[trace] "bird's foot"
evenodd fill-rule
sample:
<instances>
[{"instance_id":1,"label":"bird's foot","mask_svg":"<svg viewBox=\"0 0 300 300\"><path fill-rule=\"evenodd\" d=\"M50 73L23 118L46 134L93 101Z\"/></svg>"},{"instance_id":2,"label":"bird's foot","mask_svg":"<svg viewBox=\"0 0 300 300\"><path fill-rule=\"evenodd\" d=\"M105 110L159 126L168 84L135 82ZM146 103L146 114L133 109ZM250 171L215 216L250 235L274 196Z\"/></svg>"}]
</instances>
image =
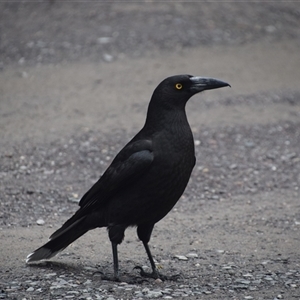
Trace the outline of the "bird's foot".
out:
<instances>
[{"instance_id":1,"label":"bird's foot","mask_svg":"<svg viewBox=\"0 0 300 300\"><path fill-rule=\"evenodd\" d=\"M113 276L111 277L106 275L101 271L96 271L92 274L94 275L92 276L100 274L101 278L101 280L112 281L116 282L120 282L121 281L119 277L117 276Z\"/></svg>"},{"instance_id":2,"label":"bird's foot","mask_svg":"<svg viewBox=\"0 0 300 300\"><path fill-rule=\"evenodd\" d=\"M150 273L151 272L145 272L143 268L141 266L137 266L133 268L136 269L140 270L140 274L142 277L156 279L161 279L163 281L167 280L174 281L178 280L181 276L180 274L172 275L170 276L164 275L160 273L156 270L154 270Z\"/></svg>"}]
</instances>

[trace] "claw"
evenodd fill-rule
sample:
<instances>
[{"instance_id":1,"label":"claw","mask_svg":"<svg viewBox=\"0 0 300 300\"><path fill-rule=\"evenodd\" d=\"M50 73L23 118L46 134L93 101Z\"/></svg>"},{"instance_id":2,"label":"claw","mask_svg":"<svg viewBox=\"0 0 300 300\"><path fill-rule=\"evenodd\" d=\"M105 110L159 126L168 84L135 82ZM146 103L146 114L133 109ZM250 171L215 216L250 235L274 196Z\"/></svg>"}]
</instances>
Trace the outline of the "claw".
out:
<instances>
[{"instance_id":1,"label":"claw","mask_svg":"<svg viewBox=\"0 0 300 300\"><path fill-rule=\"evenodd\" d=\"M96 271L92 273L93 277L95 274L100 274L101 276L101 280L111 281L120 282L120 279L117 277L110 277L106 275L101 271Z\"/></svg>"},{"instance_id":2,"label":"claw","mask_svg":"<svg viewBox=\"0 0 300 300\"><path fill-rule=\"evenodd\" d=\"M140 275L143 277L157 279L161 279L162 281L169 280L174 281L178 280L181 276L180 274L172 275L170 276L164 275L160 273L156 270L153 270L152 273L146 272L144 270L141 266L135 266L133 269L135 270L136 269L140 270Z\"/></svg>"}]
</instances>

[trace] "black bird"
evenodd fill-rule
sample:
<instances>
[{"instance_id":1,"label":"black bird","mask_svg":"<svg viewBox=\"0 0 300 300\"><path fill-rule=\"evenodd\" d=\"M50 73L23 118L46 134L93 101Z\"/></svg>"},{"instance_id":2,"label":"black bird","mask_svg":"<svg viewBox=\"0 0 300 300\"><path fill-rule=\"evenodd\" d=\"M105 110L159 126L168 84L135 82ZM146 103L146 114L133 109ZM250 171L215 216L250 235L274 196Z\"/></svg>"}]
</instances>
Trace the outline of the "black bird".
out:
<instances>
[{"instance_id":1,"label":"black bird","mask_svg":"<svg viewBox=\"0 0 300 300\"><path fill-rule=\"evenodd\" d=\"M196 161L194 151L194 139L186 115L185 106L190 97L197 93L207 90L230 86L228 83L212 78L197 77L189 75L177 75L165 79L157 87L152 96L148 109L145 125L117 155L108 168L100 178L82 198L77 212L50 236L50 240L44 245L28 255L26 263L51 258L88 231L100 227L107 227L112 247L114 267L114 280L119 280L119 275L117 245L122 242L126 228L130 226L136 226L138 236L144 246L152 268L152 273L146 273L139 267L142 276L164 279L168 278L158 272L148 245L154 225L167 215L180 198L185 189Z\"/></svg>"}]
</instances>

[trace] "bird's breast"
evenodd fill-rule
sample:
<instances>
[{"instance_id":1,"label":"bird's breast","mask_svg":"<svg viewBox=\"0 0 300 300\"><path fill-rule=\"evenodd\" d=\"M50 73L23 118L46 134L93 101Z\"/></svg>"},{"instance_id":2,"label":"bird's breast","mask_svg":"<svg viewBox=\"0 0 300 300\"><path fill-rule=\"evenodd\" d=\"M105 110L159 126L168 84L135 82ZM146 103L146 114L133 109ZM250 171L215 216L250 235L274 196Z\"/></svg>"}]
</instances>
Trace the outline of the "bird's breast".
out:
<instances>
[{"instance_id":1,"label":"bird's breast","mask_svg":"<svg viewBox=\"0 0 300 300\"><path fill-rule=\"evenodd\" d=\"M144 223L156 223L168 213L180 198L186 187L195 163L194 146L193 137L189 128L182 128L174 131L174 125L171 131L166 130L158 132L152 139L152 149L154 158L149 169L136 180L135 183L125 188L116 195L110 205L111 218L112 222L119 223L126 222L127 216L131 216L132 221L131 225L136 225Z\"/></svg>"},{"instance_id":2,"label":"bird's breast","mask_svg":"<svg viewBox=\"0 0 300 300\"><path fill-rule=\"evenodd\" d=\"M172 202L177 197L176 202L183 192L188 182L195 163L194 144L192 135L190 130L185 130L184 135L173 135L167 134L161 137L158 141L154 141L154 157L153 166L151 169L152 176L148 176L154 180L153 185L156 185L158 193L163 197L172 198Z\"/></svg>"}]
</instances>

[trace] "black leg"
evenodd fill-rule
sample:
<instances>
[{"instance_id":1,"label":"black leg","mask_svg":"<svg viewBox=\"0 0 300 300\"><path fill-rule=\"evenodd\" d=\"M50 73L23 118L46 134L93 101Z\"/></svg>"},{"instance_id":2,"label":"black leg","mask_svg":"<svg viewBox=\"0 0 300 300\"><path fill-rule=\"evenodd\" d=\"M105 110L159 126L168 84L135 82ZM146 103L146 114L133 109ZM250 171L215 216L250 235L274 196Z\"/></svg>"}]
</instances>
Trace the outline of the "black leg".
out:
<instances>
[{"instance_id":1,"label":"black leg","mask_svg":"<svg viewBox=\"0 0 300 300\"><path fill-rule=\"evenodd\" d=\"M102 280L115 281L120 281L119 276L119 268L118 257L117 246L118 244L112 242L111 244L112 246L113 259L114 269L114 274L113 278L110 277L106 275L101 271L97 271L93 273L95 274L100 273L101 275Z\"/></svg>"},{"instance_id":2,"label":"black leg","mask_svg":"<svg viewBox=\"0 0 300 300\"><path fill-rule=\"evenodd\" d=\"M113 280L118 281L120 281L119 276L119 269L118 254L117 247L122 241L124 237L124 232L126 228L126 226L122 225L113 225L108 227L108 231L110 240L111 241L113 257L114 271L114 276Z\"/></svg>"},{"instance_id":3,"label":"black leg","mask_svg":"<svg viewBox=\"0 0 300 300\"><path fill-rule=\"evenodd\" d=\"M112 242L113 261L114 265L114 279L115 281L119 281L119 266L118 259L117 244Z\"/></svg>"},{"instance_id":4,"label":"black leg","mask_svg":"<svg viewBox=\"0 0 300 300\"><path fill-rule=\"evenodd\" d=\"M158 278L159 278L159 275L152 255L150 249L148 245L148 243L147 243L143 241L142 241L147 254L151 265L153 277Z\"/></svg>"},{"instance_id":5,"label":"black leg","mask_svg":"<svg viewBox=\"0 0 300 300\"><path fill-rule=\"evenodd\" d=\"M151 278L165 280L176 280L181 276L177 275L167 276L159 273L154 262L153 257L149 248L148 243L150 239L154 224L149 224L151 225L146 225L138 226L137 231L138 236L141 241L142 241L147 254L151 265L152 270L151 274L144 271L142 267L138 266L137 266L133 269L138 269L140 270L140 274L141 276Z\"/></svg>"}]
</instances>

